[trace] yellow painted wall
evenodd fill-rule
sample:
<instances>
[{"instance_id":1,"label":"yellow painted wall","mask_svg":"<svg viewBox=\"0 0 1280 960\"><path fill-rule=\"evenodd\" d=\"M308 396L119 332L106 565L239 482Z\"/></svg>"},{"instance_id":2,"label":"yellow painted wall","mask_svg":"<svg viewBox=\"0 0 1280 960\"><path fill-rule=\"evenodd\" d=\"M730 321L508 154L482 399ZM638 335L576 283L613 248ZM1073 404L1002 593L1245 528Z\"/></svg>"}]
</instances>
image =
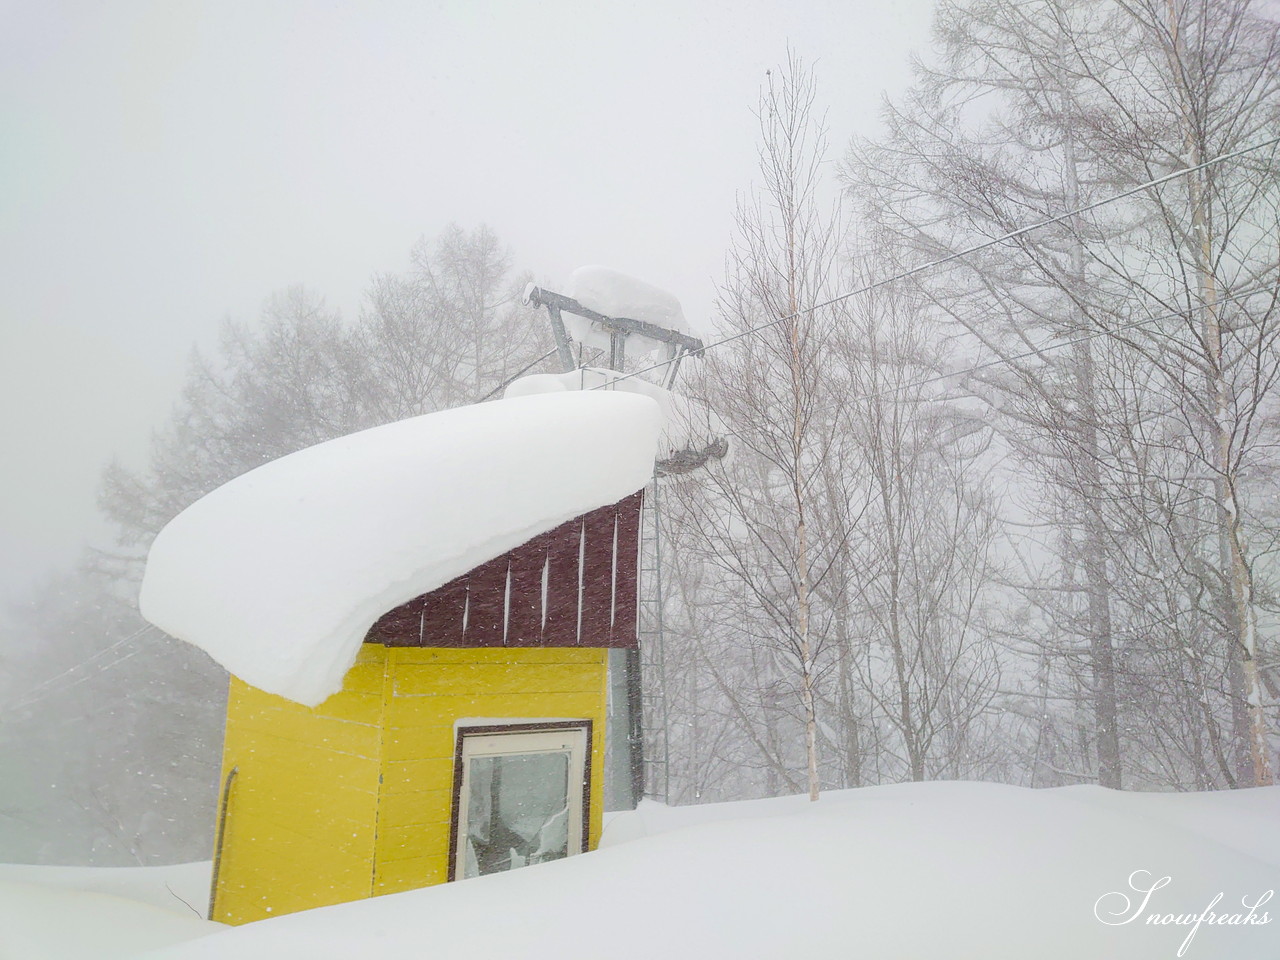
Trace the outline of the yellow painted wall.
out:
<instances>
[{"instance_id":1,"label":"yellow painted wall","mask_svg":"<svg viewBox=\"0 0 1280 960\"><path fill-rule=\"evenodd\" d=\"M455 722L463 718L592 719L590 849L599 843L603 802L607 650L560 648L500 648L478 649L389 648L366 643L340 692L312 710L232 679L222 777L235 768L219 844L214 920L237 924L299 910L446 881L454 766Z\"/></svg>"},{"instance_id":2,"label":"yellow painted wall","mask_svg":"<svg viewBox=\"0 0 1280 960\"><path fill-rule=\"evenodd\" d=\"M497 648L475 649L392 648L388 651L391 688L386 707L382 793L377 837L375 893L392 893L446 880L454 765L455 721L464 718L556 718L592 720L590 849L598 844L603 804L607 650L566 648Z\"/></svg>"},{"instance_id":3,"label":"yellow painted wall","mask_svg":"<svg viewBox=\"0 0 1280 960\"><path fill-rule=\"evenodd\" d=\"M221 783L234 767L217 854L217 882L212 919L233 924L370 896L377 813L387 649L365 644L341 691L313 710L231 678Z\"/></svg>"}]
</instances>

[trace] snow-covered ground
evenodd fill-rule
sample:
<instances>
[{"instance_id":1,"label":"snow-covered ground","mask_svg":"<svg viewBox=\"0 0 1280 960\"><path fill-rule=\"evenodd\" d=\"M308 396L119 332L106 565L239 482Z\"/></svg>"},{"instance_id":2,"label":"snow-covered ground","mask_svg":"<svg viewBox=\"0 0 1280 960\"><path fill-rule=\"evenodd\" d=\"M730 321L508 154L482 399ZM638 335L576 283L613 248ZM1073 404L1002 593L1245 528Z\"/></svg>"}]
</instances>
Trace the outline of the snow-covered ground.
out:
<instances>
[{"instance_id":1,"label":"snow-covered ground","mask_svg":"<svg viewBox=\"0 0 1280 960\"><path fill-rule=\"evenodd\" d=\"M163 867L99 868L0 864L0 960L125 960L152 949L197 938L224 927L202 919L208 902L210 863L204 862Z\"/></svg>"},{"instance_id":2,"label":"snow-covered ground","mask_svg":"<svg viewBox=\"0 0 1280 960\"><path fill-rule=\"evenodd\" d=\"M107 894L142 902L187 917L203 917L209 898L211 862L204 861L162 867L97 868L0 863L0 883L21 883Z\"/></svg>"},{"instance_id":3,"label":"snow-covered ground","mask_svg":"<svg viewBox=\"0 0 1280 960\"><path fill-rule=\"evenodd\" d=\"M1212 794L1121 794L1093 787L1035 791L993 784L928 782L828 793L814 806L801 797L679 808L651 804L611 820L601 851L514 872L296 914L235 928L182 921L153 907L153 930L136 910L128 916L138 949L150 960L325 958L589 958L875 958L879 960L1082 960L1192 957L1273 960L1280 956L1280 922L1270 892L1280 885L1280 787ZM0 957L30 960L119 957L123 924L102 903L44 888L49 903L35 903L31 889L6 887L0 897ZM112 931L115 940L92 935L96 925ZM1148 923L1150 915L1186 922ZM24 940L11 940L14 920Z\"/></svg>"}]
</instances>

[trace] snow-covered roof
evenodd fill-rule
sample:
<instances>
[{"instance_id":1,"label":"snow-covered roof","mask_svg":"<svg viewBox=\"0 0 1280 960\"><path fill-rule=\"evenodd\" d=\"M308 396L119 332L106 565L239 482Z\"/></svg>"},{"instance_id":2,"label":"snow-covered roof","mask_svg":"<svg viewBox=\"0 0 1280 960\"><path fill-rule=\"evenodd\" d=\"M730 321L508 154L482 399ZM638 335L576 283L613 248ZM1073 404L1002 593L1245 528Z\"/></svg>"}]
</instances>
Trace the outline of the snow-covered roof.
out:
<instances>
[{"instance_id":1,"label":"snow-covered roof","mask_svg":"<svg viewBox=\"0 0 1280 960\"><path fill-rule=\"evenodd\" d=\"M516 380L507 387L505 394L507 398L568 391L625 392L650 397L658 404L662 419L662 429L656 458L661 462L669 462L682 457L706 458L705 451L715 448L712 458L723 457L726 449L727 428L721 419L705 404L636 376L630 376L608 369L585 367L567 373L530 375Z\"/></svg>"},{"instance_id":2,"label":"snow-covered roof","mask_svg":"<svg viewBox=\"0 0 1280 960\"><path fill-rule=\"evenodd\" d=\"M194 503L163 528L151 547L141 590L140 607L145 618L170 634L199 646L236 676L260 688L312 706L338 690L369 627L380 615L579 515L634 493L652 477L661 421L654 400L628 392L558 392L508 399L404 420L313 446L250 471Z\"/></svg>"}]
</instances>

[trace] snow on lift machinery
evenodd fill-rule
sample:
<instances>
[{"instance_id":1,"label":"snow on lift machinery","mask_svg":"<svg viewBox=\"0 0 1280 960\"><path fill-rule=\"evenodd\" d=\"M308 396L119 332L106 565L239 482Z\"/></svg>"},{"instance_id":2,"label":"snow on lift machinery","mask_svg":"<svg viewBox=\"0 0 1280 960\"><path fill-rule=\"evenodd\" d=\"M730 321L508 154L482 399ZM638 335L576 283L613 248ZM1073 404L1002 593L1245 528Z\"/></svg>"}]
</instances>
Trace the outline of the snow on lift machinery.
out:
<instances>
[{"instance_id":1,"label":"snow on lift machinery","mask_svg":"<svg viewBox=\"0 0 1280 960\"><path fill-rule=\"evenodd\" d=\"M607 335L609 344L609 369L623 373L628 337L635 337L662 345L666 360L654 366L663 370L657 386L670 392L683 359L687 356L701 357L705 346L703 341L686 333L643 320L619 316L608 316L569 296L543 289L531 283L524 290L523 301L526 305L546 307L558 355L564 372L569 373L577 368L563 314L568 313L588 321L594 331ZM688 448L675 451L657 461L655 472L657 477L689 473L711 461L723 458L728 450L727 439L718 436L699 449ZM617 279L627 281L631 279L616 275Z\"/></svg>"},{"instance_id":2,"label":"snow on lift machinery","mask_svg":"<svg viewBox=\"0 0 1280 960\"><path fill-rule=\"evenodd\" d=\"M573 338L582 344L607 345L610 369L623 374L629 337L643 355L662 350L667 359L652 366L661 372L657 384L642 378L618 386L656 393L668 420L681 418L674 408L682 405L686 428L692 426L694 408L680 401L671 390L684 356L702 356L704 342L670 326L685 322L678 301L663 291L601 267L584 267L574 272L569 283L576 297L551 292L529 284L524 293L525 304L546 307L564 375L577 370L564 314L573 317ZM628 737L632 795L669 802L669 717L661 685L643 684L640 676L665 676L661 530L658 479L687 474L727 455L728 443L710 411L705 411L707 430L670 431L655 464L654 481L645 496L647 520L642 521L638 648L626 651L626 699L630 728Z\"/></svg>"}]
</instances>

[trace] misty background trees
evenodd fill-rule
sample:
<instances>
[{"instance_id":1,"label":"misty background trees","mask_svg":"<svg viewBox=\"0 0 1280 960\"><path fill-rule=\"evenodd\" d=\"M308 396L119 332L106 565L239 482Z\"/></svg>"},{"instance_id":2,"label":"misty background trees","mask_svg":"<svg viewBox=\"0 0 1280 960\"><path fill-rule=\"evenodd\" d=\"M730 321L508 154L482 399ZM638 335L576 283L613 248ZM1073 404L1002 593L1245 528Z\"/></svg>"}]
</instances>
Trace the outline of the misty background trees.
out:
<instances>
[{"instance_id":1,"label":"misty background trees","mask_svg":"<svg viewBox=\"0 0 1280 960\"><path fill-rule=\"evenodd\" d=\"M1276 360L1276 151L1271 148L1136 192L960 261L916 284L937 310L982 345L978 358L1002 361L969 378L968 388L993 410L993 421L1043 501L1032 509L1045 534L1035 545L1044 562L1026 589L1059 638L1045 649L1045 698L1073 705L1078 755L1054 766L1109 785L1247 785L1271 777L1258 681L1257 566L1248 544L1270 540L1269 522L1249 509L1265 491ZM931 258L1098 201L1272 137L1278 132L1276 26L1252 19L1244 3L999 3L939 6L939 63L921 70L913 95L888 110L889 133L882 143L854 145L845 177L861 177L867 213L909 249ZM1060 720L1049 735L1058 751Z\"/></svg>"},{"instance_id":2,"label":"misty background trees","mask_svg":"<svg viewBox=\"0 0 1280 960\"><path fill-rule=\"evenodd\" d=\"M115 550L89 553L75 569L55 576L30 602L12 610L4 623L6 659L0 678L0 747L6 775L0 779L0 840L9 859L135 864L207 857L221 747L227 675L199 650L162 635L139 617L136 602L146 551L160 527L194 500L241 473L301 448L380 423L480 400L551 347L546 323L518 302L526 279L514 271L509 254L490 229L453 227L413 248L409 272L374 276L358 319L345 324L315 292L293 287L270 296L256 324L226 322L214 356L193 353L182 394L168 422L153 438L150 460L140 471L113 464L104 471L99 506L117 529Z\"/></svg>"},{"instance_id":3,"label":"misty background trees","mask_svg":"<svg viewBox=\"0 0 1280 960\"><path fill-rule=\"evenodd\" d=\"M1201 169L1201 163L1280 138L1280 38L1243 0L944 0L937 9L934 44L906 97L886 105L884 136L828 150L816 76L793 55L761 85L759 179L742 201L707 356L687 363L678 388L708 403L724 421L733 455L704 472L662 484L664 671L648 679L666 714L666 794L681 803L935 778L992 779L1041 787L1090 781L1130 789L1212 789L1265 783L1272 775L1280 675L1275 646L1280 353L1280 149L1274 144ZM271 296L256 323L228 323L213 356L193 355L183 393L141 471L113 465L104 472L100 505L119 533L116 550L91 554L8 615L0 684L0 840L7 859L155 862L208 856L226 677L204 655L149 628L136 615L136 586L149 540L178 511L215 486L274 457L374 424L488 398L551 349L545 319L518 303L525 280L491 230L453 227L412 250L409 271L372 277L358 318L338 318L318 293L293 288ZM1045 220L1044 227L958 254Z\"/></svg>"}]
</instances>

